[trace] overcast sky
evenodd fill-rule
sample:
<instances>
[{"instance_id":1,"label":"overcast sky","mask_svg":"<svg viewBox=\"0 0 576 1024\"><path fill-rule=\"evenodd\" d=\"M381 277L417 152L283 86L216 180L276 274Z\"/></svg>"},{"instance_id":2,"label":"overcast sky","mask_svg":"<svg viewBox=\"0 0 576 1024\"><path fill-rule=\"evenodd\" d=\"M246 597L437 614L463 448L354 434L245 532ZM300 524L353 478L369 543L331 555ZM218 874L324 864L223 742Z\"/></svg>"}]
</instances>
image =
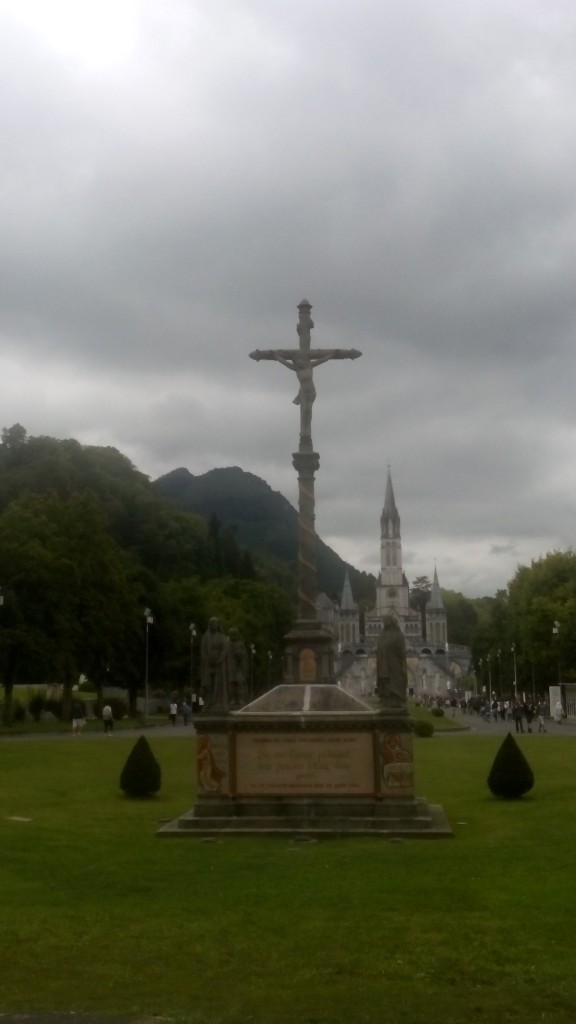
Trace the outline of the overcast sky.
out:
<instances>
[{"instance_id":1,"label":"overcast sky","mask_svg":"<svg viewBox=\"0 0 576 1024\"><path fill-rule=\"evenodd\" d=\"M317 368L312 438L322 461L316 481L317 532L344 558L365 571L379 571L379 524L389 463L401 517L405 569L409 579L438 570L441 585L476 597L506 586L519 565L576 542L576 6L572 0L55 0L0 0L1 166L0 189L0 426L22 423L29 432L118 447L151 479L182 465L195 474L234 464L259 476L297 505L297 480L290 458L298 443L297 379L287 368L247 357L256 348L295 347L298 302L305 297L313 304L313 347L358 348L363 358Z\"/></svg>"}]
</instances>

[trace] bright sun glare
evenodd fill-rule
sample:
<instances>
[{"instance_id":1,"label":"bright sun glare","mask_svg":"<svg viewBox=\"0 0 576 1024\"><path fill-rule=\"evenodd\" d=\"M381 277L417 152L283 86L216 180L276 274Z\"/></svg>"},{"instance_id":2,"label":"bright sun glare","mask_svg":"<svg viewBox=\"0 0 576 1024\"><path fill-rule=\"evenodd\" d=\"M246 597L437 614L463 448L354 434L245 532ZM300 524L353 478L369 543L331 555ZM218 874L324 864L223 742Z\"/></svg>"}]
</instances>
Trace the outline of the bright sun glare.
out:
<instances>
[{"instance_id":1,"label":"bright sun glare","mask_svg":"<svg viewBox=\"0 0 576 1024\"><path fill-rule=\"evenodd\" d=\"M13 22L23 25L38 37L46 47L62 55L90 65L102 66L119 63L128 58L135 45L137 30L139 0L0 0L0 15L8 15Z\"/></svg>"}]
</instances>

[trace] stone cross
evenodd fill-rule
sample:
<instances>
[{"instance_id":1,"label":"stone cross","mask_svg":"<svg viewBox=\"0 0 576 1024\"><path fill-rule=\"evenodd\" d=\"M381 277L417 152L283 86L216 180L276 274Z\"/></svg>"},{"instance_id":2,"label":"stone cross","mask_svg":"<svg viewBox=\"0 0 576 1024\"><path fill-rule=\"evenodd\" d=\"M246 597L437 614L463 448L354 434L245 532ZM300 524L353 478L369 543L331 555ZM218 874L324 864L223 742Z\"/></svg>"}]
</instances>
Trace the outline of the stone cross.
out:
<instances>
[{"instance_id":1,"label":"stone cross","mask_svg":"<svg viewBox=\"0 0 576 1024\"><path fill-rule=\"evenodd\" d=\"M294 402L300 406L300 440L298 452L293 453L293 464L298 473L299 503L299 543L298 618L286 639L285 657L286 667L284 681L292 683L309 682L334 683L334 663L332 638L317 620L316 607L316 550L314 476L319 466L319 455L313 450L311 431L312 408L316 395L313 379L313 368L331 359L356 359L362 354L357 350L327 349L311 349L311 330L314 325L310 314L312 307L306 299L298 305L299 317L297 328L300 344L298 349L258 350L249 354L252 359L277 361L297 374L300 387Z\"/></svg>"},{"instance_id":2,"label":"stone cross","mask_svg":"<svg viewBox=\"0 0 576 1024\"><path fill-rule=\"evenodd\" d=\"M298 306L299 316L297 331L300 341L299 349L256 350L249 355L256 360L272 360L280 363L296 373L300 386L293 403L300 406L300 435L299 452L313 452L311 431L312 408L316 395L313 378L313 369L324 362L335 359L357 359L361 354L358 350L330 349L311 349L311 329L315 326L310 316L312 305L306 300L302 300Z\"/></svg>"}]
</instances>

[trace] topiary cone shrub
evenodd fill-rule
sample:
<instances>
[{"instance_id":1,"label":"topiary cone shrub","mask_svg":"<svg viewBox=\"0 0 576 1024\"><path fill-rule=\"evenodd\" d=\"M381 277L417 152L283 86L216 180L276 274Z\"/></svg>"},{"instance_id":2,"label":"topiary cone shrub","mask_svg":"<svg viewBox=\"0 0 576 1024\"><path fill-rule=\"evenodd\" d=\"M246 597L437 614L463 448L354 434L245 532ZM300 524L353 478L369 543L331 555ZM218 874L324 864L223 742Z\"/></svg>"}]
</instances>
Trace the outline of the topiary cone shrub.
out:
<instances>
[{"instance_id":1,"label":"topiary cone shrub","mask_svg":"<svg viewBox=\"0 0 576 1024\"><path fill-rule=\"evenodd\" d=\"M416 720L413 725L413 730L415 735L421 737L431 737L434 733L434 726L432 722L427 720Z\"/></svg>"},{"instance_id":2,"label":"topiary cone shrub","mask_svg":"<svg viewBox=\"0 0 576 1024\"><path fill-rule=\"evenodd\" d=\"M534 782L534 775L526 758L511 733L508 733L497 753L487 780L489 787L494 796L510 799L518 799L533 788Z\"/></svg>"},{"instance_id":3,"label":"topiary cone shrub","mask_svg":"<svg viewBox=\"0 0 576 1024\"><path fill-rule=\"evenodd\" d=\"M161 768L152 751L146 738L142 735L134 745L126 761L120 777L120 787L127 796L138 798L145 798L156 794L160 788L161 782Z\"/></svg>"}]
</instances>

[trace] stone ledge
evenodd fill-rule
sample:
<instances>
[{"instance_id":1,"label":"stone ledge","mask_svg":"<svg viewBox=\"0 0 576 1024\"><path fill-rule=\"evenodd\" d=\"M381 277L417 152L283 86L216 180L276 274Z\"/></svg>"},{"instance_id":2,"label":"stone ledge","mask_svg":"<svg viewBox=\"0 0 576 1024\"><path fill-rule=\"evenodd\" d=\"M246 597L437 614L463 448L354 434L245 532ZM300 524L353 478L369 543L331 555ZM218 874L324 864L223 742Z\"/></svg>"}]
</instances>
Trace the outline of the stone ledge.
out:
<instances>
[{"instance_id":1,"label":"stone ledge","mask_svg":"<svg viewBox=\"0 0 576 1024\"><path fill-rule=\"evenodd\" d=\"M304 816L298 818L261 816L233 816L210 818L197 817L192 810L178 818L161 826L156 835L162 838L197 838L221 836L274 836L289 837L306 835L316 838L340 838L346 836L376 836L388 838L450 838L454 836L441 805L429 805L424 801L418 801L418 811L413 817L376 816L315 818Z\"/></svg>"}]
</instances>

